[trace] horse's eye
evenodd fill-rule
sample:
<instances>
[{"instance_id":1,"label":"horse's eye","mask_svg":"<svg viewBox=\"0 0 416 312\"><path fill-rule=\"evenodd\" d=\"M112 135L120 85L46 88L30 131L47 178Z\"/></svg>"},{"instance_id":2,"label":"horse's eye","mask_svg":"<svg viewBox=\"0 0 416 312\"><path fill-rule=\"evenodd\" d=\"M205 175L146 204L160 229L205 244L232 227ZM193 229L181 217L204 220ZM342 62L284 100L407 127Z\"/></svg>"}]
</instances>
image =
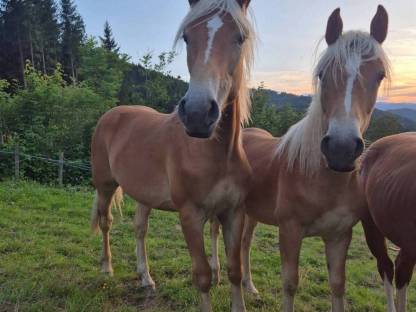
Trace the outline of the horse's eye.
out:
<instances>
[{"instance_id":1,"label":"horse's eye","mask_svg":"<svg viewBox=\"0 0 416 312\"><path fill-rule=\"evenodd\" d=\"M244 45L243 44L246 40L247 39L245 35L244 34L240 34L237 39L237 43L240 45Z\"/></svg>"},{"instance_id":2,"label":"horse's eye","mask_svg":"<svg viewBox=\"0 0 416 312\"><path fill-rule=\"evenodd\" d=\"M182 37L185 43L188 44L188 36L185 34L183 34L183 37Z\"/></svg>"},{"instance_id":3,"label":"horse's eye","mask_svg":"<svg viewBox=\"0 0 416 312\"><path fill-rule=\"evenodd\" d=\"M318 77L321 81L323 76L323 71L320 71L318 75Z\"/></svg>"},{"instance_id":4,"label":"horse's eye","mask_svg":"<svg viewBox=\"0 0 416 312\"><path fill-rule=\"evenodd\" d=\"M377 77L378 84L379 83L381 83L386 76L386 73L384 72L380 72Z\"/></svg>"}]
</instances>

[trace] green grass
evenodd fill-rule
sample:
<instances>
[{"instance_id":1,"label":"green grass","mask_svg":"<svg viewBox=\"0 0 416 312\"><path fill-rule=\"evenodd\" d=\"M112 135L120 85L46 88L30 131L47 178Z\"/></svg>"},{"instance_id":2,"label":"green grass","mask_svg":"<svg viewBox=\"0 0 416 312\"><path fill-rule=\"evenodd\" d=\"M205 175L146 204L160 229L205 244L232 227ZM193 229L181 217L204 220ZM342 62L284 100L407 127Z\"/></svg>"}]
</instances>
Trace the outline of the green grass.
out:
<instances>
[{"instance_id":1,"label":"green grass","mask_svg":"<svg viewBox=\"0 0 416 312\"><path fill-rule=\"evenodd\" d=\"M147 242L151 273L157 284L156 294L149 293L139 287L135 269L135 246L132 224L134 205L132 201L127 201L123 220L116 213L112 233L112 245L115 276L111 278L99 273L99 261L101 249L100 236L91 234L89 225L90 209L94 194L90 190L62 189L25 182L0 182L0 311L197 311L198 299L197 294L191 284L190 262L176 214L157 211L152 212ZM277 228L260 225L257 230L252 253L253 279L261 294L260 298L246 296L247 311L281 311L280 261L278 255ZM375 267L375 263L366 246L361 227L357 226L349 253L347 293L348 311L385 311L385 300L382 284ZM319 239L306 239L304 243L301 257L300 286L296 301L296 311L330 311L330 300L323 246ZM223 268L221 285L211 291L215 311L230 311L228 282ZM416 304L416 290L413 283L410 293L409 307L412 312ZM221 260L224 269L224 255L222 247ZM207 251L210 243L207 236Z\"/></svg>"}]
</instances>

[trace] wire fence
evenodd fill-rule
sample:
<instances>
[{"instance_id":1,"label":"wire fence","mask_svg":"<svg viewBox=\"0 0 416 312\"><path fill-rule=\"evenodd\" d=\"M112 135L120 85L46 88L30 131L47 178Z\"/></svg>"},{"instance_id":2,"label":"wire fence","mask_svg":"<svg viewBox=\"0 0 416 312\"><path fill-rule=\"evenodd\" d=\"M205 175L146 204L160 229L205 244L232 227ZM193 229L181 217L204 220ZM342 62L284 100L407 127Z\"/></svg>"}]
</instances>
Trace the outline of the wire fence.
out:
<instances>
[{"instance_id":1,"label":"wire fence","mask_svg":"<svg viewBox=\"0 0 416 312\"><path fill-rule=\"evenodd\" d=\"M72 161L64 158L64 153L59 151L59 158L55 159L42 155L31 155L21 152L19 147L20 146L16 145L14 151L6 150L0 150L0 155L8 155L14 157L14 170L15 178L19 179L21 175L20 169L21 161L26 160L35 160L46 163L50 164L57 167L58 182L61 186L63 185L64 171L64 167L73 168L82 171L82 172L90 174L91 170L90 164L80 161Z\"/></svg>"}]
</instances>

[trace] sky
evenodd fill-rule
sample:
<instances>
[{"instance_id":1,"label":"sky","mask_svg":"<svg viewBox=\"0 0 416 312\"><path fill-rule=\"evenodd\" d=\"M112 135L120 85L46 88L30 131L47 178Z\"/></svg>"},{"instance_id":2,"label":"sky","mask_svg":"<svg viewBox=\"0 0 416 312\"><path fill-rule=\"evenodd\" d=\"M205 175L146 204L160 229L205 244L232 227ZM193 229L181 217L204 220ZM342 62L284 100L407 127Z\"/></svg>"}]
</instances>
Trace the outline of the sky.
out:
<instances>
[{"instance_id":1,"label":"sky","mask_svg":"<svg viewBox=\"0 0 416 312\"><path fill-rule=\"evenodd\" d=\"M266 88L298 94L310 94L312 90L311 84L313 67L320 52L326 47L324 42L317 46L324 35L328 17L335 8L340 7L345 30L357 29L369 31L371 20L375 13L378 4L383 4L389 13L389 34L383 45L393 65L393 80L390 90L381 93L379 100L397 103L416 103L416 0L253 0L250 5L254 16L258 37L256 58L251 85L256 88L263 81ZM98 36L102 34L104 22L108 20L113 30L114 35L121 48L121 51L130 55L133 61L137 62L142 55L152 51L157 56L160 52L172 50L174 37L181 21L189 9L188 0L75 0L78 10L84 19L88 35ZM169 69L174 77L178 75L187 80L189 76L186 64L186 50L179 48L177 57Z\"/></svg>"}]
</instances>

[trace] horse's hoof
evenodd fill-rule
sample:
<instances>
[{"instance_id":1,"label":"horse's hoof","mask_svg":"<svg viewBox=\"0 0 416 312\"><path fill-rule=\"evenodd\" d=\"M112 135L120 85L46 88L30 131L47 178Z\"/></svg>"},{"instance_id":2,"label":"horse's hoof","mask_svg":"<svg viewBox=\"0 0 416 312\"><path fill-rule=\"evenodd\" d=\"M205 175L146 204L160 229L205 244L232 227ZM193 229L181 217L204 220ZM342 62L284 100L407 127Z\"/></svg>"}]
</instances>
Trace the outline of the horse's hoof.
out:
<instances>
[{"instance_id":1,"label":"horse's hoof","mask_svg":"<svg viewBox=\"0 0 416 312\"><path fill-rule=\"evenodd\" d=\"M113 277L114 275L114 274L113 270L103 269L102 268L101 273L110 277Z\"/></svg>"},{"instance_id":2,"label":"horse's hoof","mask_svg":"<svg viewBox=\"0 0 416 312\"><path fill-rule=\"evenodd\" d=\"M243 287L246 293L256 296L259 296L259 292L256 288L251 280L249 281L242 281Z\"/></svg>"},{"instance_id":3,"label":"horse's hoof","mask_svg":"<svg viewBox=\"0 0 416 312\"><path fill-rule=\"evenodd\" d=\"M150 276L144 277L140 277L140 275L139 274L139 279L141 282L141 287L147 290L151 291L155 291L156 287L155 288L155 283L151 277Z\"/></svg>"}]
</instances>

